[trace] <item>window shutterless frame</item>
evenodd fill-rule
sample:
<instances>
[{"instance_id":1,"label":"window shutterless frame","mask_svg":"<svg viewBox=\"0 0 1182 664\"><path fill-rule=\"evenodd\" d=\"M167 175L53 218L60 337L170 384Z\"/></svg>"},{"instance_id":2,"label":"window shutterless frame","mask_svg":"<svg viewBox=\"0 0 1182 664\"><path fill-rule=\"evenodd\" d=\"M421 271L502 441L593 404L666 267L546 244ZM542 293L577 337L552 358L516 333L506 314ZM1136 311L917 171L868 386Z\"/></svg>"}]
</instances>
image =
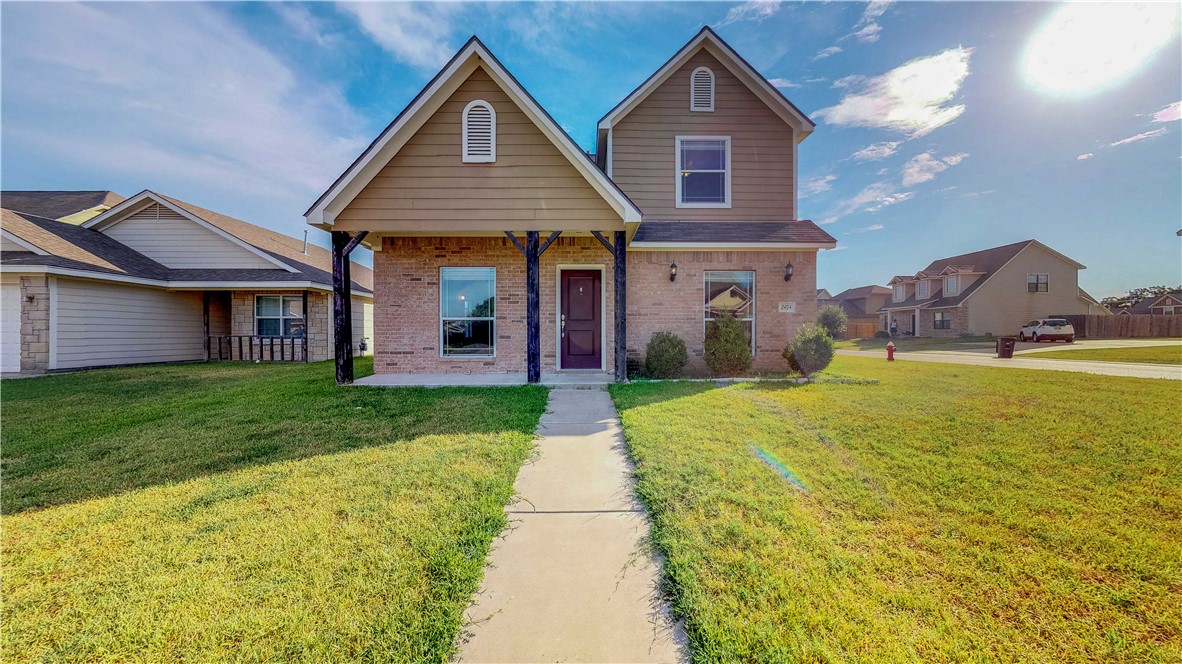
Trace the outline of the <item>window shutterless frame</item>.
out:
<instances>
[{"instance_id":1,"label":"window shutterless frame","mask_svg":"<svg viewBox=\"0 0 1182 664\"><path fill-rule=\"evenodd\" d=\"M958 295L960 291L959 284L959 276L953 275L944 277L944 283L943 287L945 296L953 296Z\"/></svg>"},{"instance_id":2,"label":"window shutterless frame","mask_svg":"<svg viewBox=\"0 0 1182 664\"><path fill-rule=\"evenodd\" d=\"M489 266L439 267L439 315L437 320L438 332L438 350L440 358L461 359L467 358L478 359L496 358L496 268ZM446 296L446 273L452 270L490 270L492 277L492 293L493 307L492 316L446 316L444 300ZM475 322L473 321L488 322L490 326L489 339L489 351L485 353L448 353L446 347L446 341L444 333L445 324L449 322Z\"/></svg>"},{"instance_id":3,"label":"window shutterless frame","mask_svg":"<svg viewBox=\"0 0 1182 664\"><path fill-rule=\"evenodd\" d=\"M1049 274L1045 273L1028 273L1027 278L1027 292L1032 293L1049 292Z\"/></svg>"},{"instance_id":4,"label":"window shutterless frame","mask_svg":"<svg viewBox=\"0 0 1182 664\"><path fill-rule=\"evenodd\" d=\"M731 136L685 136L675 136L675 208L732 208L732 163ZM683 202L683 174L688 172L695 173L724 173L723 191L724 200L720 202ZM724 169L694 169L690 171L685 170L682 163L683 143L691 143L695 141L723 141L725 152Z\"/></svg>"},{"instance_id":5,"label":"window shutterless frame","mask_svg":"<svg viewBox=\"0 0 1182 664\"><path fill-rule=\"evenodd\" d=\"M704 339L708 323L714 320L709 311L709 299L711 275L728 274L739 274L750 275L749 314L745 316L736 316L737 320L750 323L750 340L752 356L754 358L756 351L756 292L756 272L752 270L709 270L703 272L703 327Z\"/></svg>"},{"instance_id":6,"label":"window shutterless frame","mask_svg":"<svg viewBox=\"0 0 1182 664\"><path fill-rule=\"evenodd\" d=\"M303 301L303 295L277 294L256 294L254 302L254 332L255 336L294 338L302 338L306 331L305 315L302 311ZM276 300L278 305L278 313L274 315L260 315L259 303L268 300ZM279 334L264 334L260 328L260 324L263 320L279 322ZM293 300L300 306L301 314L291 314L286 304ZM291 325L291 334L287 330L288 326L287 321L299 321L299 334L295 334L296 324Z\"/></svg>"}]
</instances>

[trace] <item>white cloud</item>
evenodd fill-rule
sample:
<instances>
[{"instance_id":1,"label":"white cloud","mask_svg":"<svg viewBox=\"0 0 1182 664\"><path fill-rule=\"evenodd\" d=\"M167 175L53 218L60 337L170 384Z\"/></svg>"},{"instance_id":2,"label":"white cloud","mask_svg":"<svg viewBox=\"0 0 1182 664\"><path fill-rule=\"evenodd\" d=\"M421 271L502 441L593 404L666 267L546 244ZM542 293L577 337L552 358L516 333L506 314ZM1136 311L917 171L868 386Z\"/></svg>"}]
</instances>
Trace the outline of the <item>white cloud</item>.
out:
<instances>
[{"instance_id":1,"label":"white cloud","mask_svg":"<svg viewBox=\"0 0 1182 664\"><path fill-rule=\"evenodd\" d=\"M885 228L885 226L881 224L872 224L867 226L859 228L853 229L844 233L847 235L852 234L856 234L868 232L872 232L881 230Z\"/></svg>"},{"instance_id":2,"label":"white cloud","mask_svg":"<svg viewBox=\"0 0 1182 664\"><path fill-rule=\"evenodd\" d=\"M452 32L451 17L461 6L457 3L444 2L419 4L399 2L356 2L337 5L344 11L355 17L363 31L387 51L400 60L418 68L433 70L440 68L453 54L456 48L448 43Z\"/></svg>"},{"instance_id":3,"label":"white cloud","mask_svg":"<svg viewBox=\"0 0 1182 664\"><path fill-rule=\"evenodd\" d=\"M1109 145L1113 147L1148 139L1163 135L1169 131L1164 127L1162 128L1140 133L1114 142Z\"/></svg>"},{"instance_id":4,"label":"white cloud","mask_svg":"<svg viewBox=\"0 0 1182 664\"><path fill-rule=\"evenodd\" d=\"M750 0L730 9L725 17L716 25L721 26L742 21L754 21L758 23L776 14L780 9L782 0Z\"/></svg>"},{"instance_id":5,"label":"white cloud","mask_svg":"<svg viewBox=\"0 0 1182 664\"><path fill-rule=\"evenodd\" d=\"M899 203L910 199L914 197L914 192L902 192L886 196L879 199L875 204L865 208L865 211L873 213L887 206Z\"/></svg>"},{"instance_id":6,"label":"white cloud","mask_svg":"<svg viewBox=\"0 0 1182 664\"><path fill-rule=\"evenodd\" d=\"M831 124L839 126L857 126L888 129L904 134L911 138L922 136L958 118L966 110L963 104L945 105L955 98L969 73L969 58L973 49L958 47L933 56L913 60L882 75L865 81L856 92L847 94L837 105L819 110L815 113Z\"/></svg>"},{"instance_id":7,"label":"white cloud","mask_svg":"<svg viewBox=\"0 0 1182 664\"><path fill-rule=\"evenodd\" d=\"M281 19L290 29L303 38L313 42L320 46L332 46L340 41L341 35L328 33L323 21L318 18L304 5L299 5L292 3L277 2L266 5L277 13Z\"/></svg>"},{"instance_id":8,"label":"white cloud","mask_svg":"<svg viewBox=\"0 0 1182 664\"><path fill-rule=\"evenodd\" d=\"M832 189L831 183L838 178L834 175L825 175L807 179L801 184L799 196L802 198Z\"/></svg>"},{"instance_id":9,"label":"white cloud","mask_svg":"<svg viewBox=\"0 0 1182 664\"><path fill-rule=\"evenodd\" d=\"M251 194L259 208L278 208L295 223L300 213L364 147L363 122L332 83L304 80L217 8L196 3L113 5L27 5L6 7L5 20L12 32L5 30L5 148L48 157L168 192L214 190L224 193Z\"/></svg>"},{"instance_id":10,"label":"white cloud","mask_svg":"<svg viewBox=\"0 0 1182 664\"><path fill-rule=\"evenodd\" d=\"M867 146L855 152L851 157L856 161L872 161L884 159L896 153L898 148L902 143L902 141L885 141Z\"/></svg>"},{"instance_id":11,"label":"white cloud","mask_svg":"<svg viewBox=\"0 0 1182 664\"><path fill-rule=\"evenodd\" d=\"M768 80L774 87L783 89L790 88L797 88L802 86L800 84L784 78L773 78Z\"/></svg>"},{"instance_id":12,"label":"white cloud","mask_svg":"<svg viewBox=\"0 0 1182 664\"><path fill-rule=\"evenodd\" d=\"M859 25L867 24L876 20L884 14L887 9L894 2L891 0L874 0L868 2L859 21Z\"/></svg>"},{"instance_id":13,"label":"white cloud","mask_svg":"<svg viewBox=\"0 0 1182 664\"><path fill-rule=\"evenodd\" d=\"M832 46L823 49L816 54L812 59L815 60L819 60L827 58L843 51L843 49L837 46Z\"/></svg>"},{"instance_id":14,"label":"white cloud","mask_svg":"<svg viewBox=\"0 0 1182 664\"><path fill-rule=\"evenodd\" d=\"M858 41L864 43L872 43L878 41L882 28L876 21L881 17L892 2L886 1L873 1L868 3L855 27L855 32L851 35Z\"/></svg>"},{"instance_id":15,"label":"white cloud","mask_svg":"<svg viewBox=\"0 0 1182 664\"><path fill-rule=\"evenodd\" d=\"M1088 153L1084 153L1077 156L1077 160L1086 160L1091 159L1095 154L1090 152Z\"/></svg>"},{"instance_id":16,"label":"white cloud","mask_svg":"<svg viewBox=\"0 0 1182 664\"><path fill-rule=\"evenodd\" d=\"M869 185L854 196L841 202L831 217L834 222L840 217L859 211L876 212L882 208L908 200L914 196L913 192L897 192L894 186L888 183L881 182Z\"/></svg>"},{"instance_id":17,"label":"white cloud","mask_svg":"<svg viewBox=\"0 0 1182 664\"><path fill-rule=\"evenodd\" d=\"M860 42L865 43L871 43L876 42L880 38L881 26L873 22L861 27L851 35Z\"/></svg>"},{"instance_id":18,"label":"white cloud","mask_svg":"<svg viewBox=\"0 0 1182 664\"><path fill-rule=\"evenodd\" d=\"M1168 105L1155 113L1153 117L1153 122L1172 122L1182 119L1182 100Z\"/></svg>"},{"instance_id":19,"label":"white cloud","mask_svg":"<svg viewBox=\"0 0 1182 664\"><path fill-rule=\"evenodd\" d=\"M855 74L843 77L838 79L833 82L832 87L837 88L849 88L861 83L866 80L865 76Z\"/></svg>"},{"instance_id":20,"label":"white cloud","mask_svg":"<svg viewBox=\"0 0 1182 664\"><path fill-rule=\"evenodd\" d=\"M941 158L934 156L932 151L927 151L914 157L906 163L903 169L902 183L904 187L911 187L934 179L937 174L959 163L969 155L965 153L960 153Z\"/></svg>"}]
</instances>

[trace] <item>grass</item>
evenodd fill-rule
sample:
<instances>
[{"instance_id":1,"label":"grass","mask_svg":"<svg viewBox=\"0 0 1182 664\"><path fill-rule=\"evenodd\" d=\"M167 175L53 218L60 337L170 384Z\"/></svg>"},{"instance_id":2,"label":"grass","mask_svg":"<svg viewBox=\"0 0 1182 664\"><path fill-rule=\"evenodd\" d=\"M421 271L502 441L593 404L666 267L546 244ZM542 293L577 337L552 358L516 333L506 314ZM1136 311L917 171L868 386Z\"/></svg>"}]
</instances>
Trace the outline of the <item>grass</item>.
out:
<instances>
[{"instance_id":1,"label":"grass","mask_svg":"<svg viewBox=\"0 0 1182 664\"><path fill-rule=\"evenodd\" d=\"M547 401L544 388L398 390L334 386L330 362L304 365L215 364L117 369L3 382L2 615L0 658L4 661L447 661L467 603L478 586L490 542L501 530L515 475L532 447L532 433Z\"/></svg>"},{"instance_id":2,"label":"grass","mask_svg":"<svg viewBox=\"0 0 1182 664\"><path fill-rule=\"evenodd\" d=\"M1182 365L1182 345L1173 345L1125 347L1125 348L1064 350L1050 351L1016 355L1017 358L1028 357L1039 359L1060 359L1119 362Z\"/></svg>"},{"instance_id":3,"label":"grass","mask_svg":"<svg viewBox=\"0 0 1182 664\"><path fill-rule=\"evenodd\" d=\"M943 350L954 350L970 348L992 348L995 344L995 338L979 336L946 338L901 336L893 339L882 339L876 338L841 340L836 342L836 347L857 350L880 350L885 349L887 343L893 341L898 351Z\"/></svg>"},{"instance_id":4,"label":"grass","mask_svg":"<svg viewBox=\"0 0 1182 664\"><path fill-rule=\"evenodd\" d=\"M945 662L1182 661L1182 456L1176 418L1182 383L1085 375L838 357L832 370L846 376L880 379L879 385L749 383L718 389L703 383L653 383L613 386L638 479L638 490L654 517L653 541L662 554L675 613L684 618L697 662L941 661Z\"/></svg>"}]
</instances>

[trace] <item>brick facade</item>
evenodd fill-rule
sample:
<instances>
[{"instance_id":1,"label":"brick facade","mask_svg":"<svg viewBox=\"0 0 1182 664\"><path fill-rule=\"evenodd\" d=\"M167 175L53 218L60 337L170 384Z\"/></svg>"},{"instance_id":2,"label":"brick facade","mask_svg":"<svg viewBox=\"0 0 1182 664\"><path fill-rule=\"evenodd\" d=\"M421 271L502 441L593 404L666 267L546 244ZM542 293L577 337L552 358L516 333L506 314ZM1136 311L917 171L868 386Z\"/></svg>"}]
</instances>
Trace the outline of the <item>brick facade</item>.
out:
<instances>
[{"instance_id":1,"label":"brick facade","mask_svg":"<svg viewBox=\"0 0 1182 664\"><path fill-rule=\"evenodd\" d=\"M969 333L968 309L964 307L955 307L936 310L920 310L918 336L925 337L952 338ZM936 312L952 314L951 329L935 329L934 324Z\"/></svg>"},{"instance_id":2,"label":"brick facade","mask_svg":"<svg viewBox=\"0 0 1182 664\"><path fill-rule=\"evenodd\" d=\"M24 373L41 373L49 369L50 341L50 291L48 279L42 276L20 277L21 303L21 348L20 371Z\"/></svg>"},{"instance_id":3,"label":"brick facade","mask_svg":"<svg viewBox=\"0 0 1182 664\"><path fill-rule=\"evenodd\" d=\"M333 357L331 301L331 294L317 291L308 291L308 311L306 315L308 335L308 352L310 361L326 360ZM231 335L255 335L255 296L260 295L301 295L302 291L294 290L237 290L232 292L231 301Z\"/></svg>"}]
</instances>

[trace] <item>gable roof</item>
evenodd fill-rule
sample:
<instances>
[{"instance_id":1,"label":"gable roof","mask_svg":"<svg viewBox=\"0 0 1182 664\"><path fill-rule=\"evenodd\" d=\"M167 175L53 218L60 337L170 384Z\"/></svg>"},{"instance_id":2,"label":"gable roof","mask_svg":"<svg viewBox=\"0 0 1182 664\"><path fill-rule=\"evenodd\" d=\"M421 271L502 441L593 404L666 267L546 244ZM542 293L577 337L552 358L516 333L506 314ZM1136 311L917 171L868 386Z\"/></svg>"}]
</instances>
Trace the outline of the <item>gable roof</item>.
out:
<instances>
[{"instance_id":1,"label":"gable roof","mask_svg":"<svg viewBox=\"0 0 1182 664\"><path fill-rule=\"evenodd\" d=\"M497 84L626 223L640 223L641 212L614 182L603 173L587 155L486 47L477 37L473 36L468 41L404 109L333 183L305 213L307 223L321 227L332 227L336 216L376 175L477 67L483 68Z\"/></svg>"},{"instance_id":2,"label":"gable roof","mask_svg":"<svg viewBox=\"0 0 1182 664\"><path fill-rule=\"evenodd\" d=\"M112 191L24 191L9 190L0 192L0 208L27 213L38 217L55 220L98 207L111 207L123 201L123 197Z\"/></svg>"},{"instance_id":3,"label":"gable roof","mask_svg":"<svg viewBox=\"0 0 1182 664\"><path fill-rule=\"evenodd\" d=\"M606 114L598 123L598 130L609 130L687 62L695 53L704 48L709 52L782 119L798 132L798 142L808 136L817 125L790 101L772 84L708 26L705 26L662 66Z\"/></svg>"},{"instance_id":4,"label":"gable roof","mask_svg":"<svg viewBox=\"0 0 1182 664\"><path fill-rule=\"evenodd\" d=\"M1182 301L1182 290L1173 290L1154 297L1144 299L1128 308L1131 313L1149 313L1152 308L1158 306L1171 306L1161 302L1167 298L1171 298L1177 300Z\"/></svg>"},{"instance_id":5,"label":"gable roof","mask_svg":"<svg viewBox=\"0 0 1182 664\"><path fill-rule=\"evenodd\" d=\"M893 291L889 288L877 285L869 285L867 286L857 287L845 290L833 297L834 300L842 301L846 300L866 298L872 295L891 295Z\"/></svg>"},{"instance_id":6,"label":"gable roof","mask_svg":"<svg viewBox=\"0 0 1182 664\"><path fill-rule=\"evenodd\" d=\"M31 265L49 266L148 279L167 279L169 269L108 236L84 227L26 213L0 208L0 217L4 230L41 249L43 253L27 252L4 252L3 257L4 266Z\"/></svg>"}]
</instances>

